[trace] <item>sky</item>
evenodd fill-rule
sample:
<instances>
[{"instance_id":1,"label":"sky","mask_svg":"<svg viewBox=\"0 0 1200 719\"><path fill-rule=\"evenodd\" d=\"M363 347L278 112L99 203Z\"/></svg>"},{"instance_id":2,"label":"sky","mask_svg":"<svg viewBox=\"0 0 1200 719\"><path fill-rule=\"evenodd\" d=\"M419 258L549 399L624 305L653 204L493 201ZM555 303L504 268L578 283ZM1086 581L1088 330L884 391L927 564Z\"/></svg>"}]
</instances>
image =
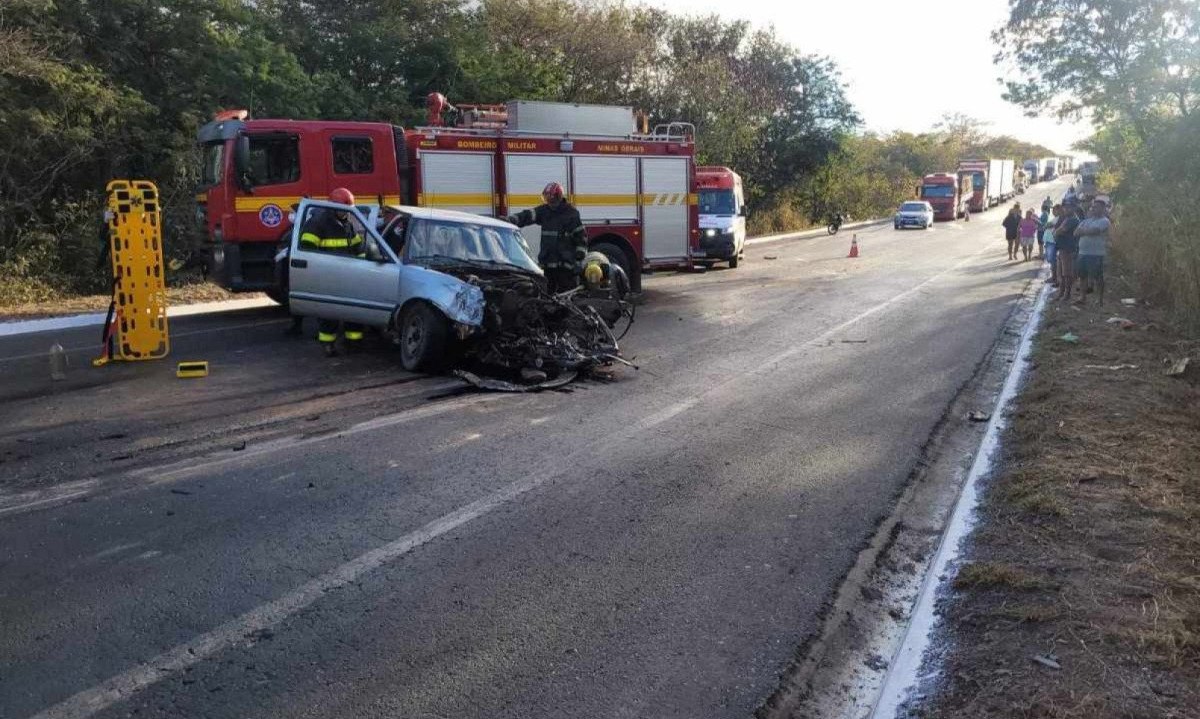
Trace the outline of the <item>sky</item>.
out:
<instances>
[{"instance_id":1,"label":"sky","mask_svg":"<svg viewBox=\"0 0 1200 719\"><path fill-rule=\"evenodd\" d=\"M946 113L960 112L990 123L988 132L1040 143L1060 154L1072 154L1071 144L1092 134L1088 123L1063 124L1051 117L1028 118L1020 108L1000 98L1003 88L995 79L1004 73L992 62L996 49L989 34L1007 18L1007 0L922 0L914 3L886 0L645 0L646 4L682 14L698 15L715 13L727 19L745 19L757 27L773 26L780 37L803 52L828 56L837 62L847 89L847 95L864 120L866 130L926 132Z\"/></svg>"}]
</instances>

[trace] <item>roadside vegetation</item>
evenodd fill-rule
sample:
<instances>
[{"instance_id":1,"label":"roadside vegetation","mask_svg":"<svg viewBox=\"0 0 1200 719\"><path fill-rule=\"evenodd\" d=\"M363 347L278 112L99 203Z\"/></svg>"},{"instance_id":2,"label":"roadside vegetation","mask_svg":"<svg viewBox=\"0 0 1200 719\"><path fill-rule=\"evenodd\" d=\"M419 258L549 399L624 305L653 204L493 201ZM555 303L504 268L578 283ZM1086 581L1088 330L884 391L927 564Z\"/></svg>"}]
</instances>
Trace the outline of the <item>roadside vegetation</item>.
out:
<instances>
[{"instance_id":1,"label":"roadside vegetation","mask_svg":"<svg viewBox=\"0 0 1200 719\"><path fill-rule=\"evenodd\" d=\"M6 0L0 9L0 239L0 306L36 302L65 295L104 293L106 272L97 267L102 188L114 176L156 180L165 199L167 253L181 259L196 239L192 221L197 165L194 130L220 108L243 107L260 117L366 119L412 125L423 121L423 97L436 90L459 102L501 102L515 98L630 105L648 112L651 121L680 120L696 124L701 162L731 166L746 178L753 232L799 229L823 221L835 208L860 219L888 213L910 196L922 173L952 168L962 155L990 153L1017 158L1054 154L1009 138L991 138L971 118L956 116L925 134L864 135L833 61L783 43L773 31L715 17L685 17L641 5L577 0L254 0L119 0L101 3L78 0Z\"/></svg>"},{"instance_id":2,"label":"roadside vegetation","mask_svg":"<svg viewBox=\"0 0 1200 719\"><path fill-rule=\"evenodd\" d=\"M1200 83L1200 4L1192 0L1087 0L1013 0L1008 23L994 34L1002 49L999 60L1022 70L1009 85L1008 98L1032 111L1071 116L1086 109L1097 123L1098 133L1080 146L1102 161L1101 190L1112 192L1114 231L1106 274L1110 289L1105 307L1050 304L1032 361L1033 373L1014 410L1004 464L983 492L978 529L969 541L953 597L944 607L949 635L939 691L921 717L1173 718L1195 716L1200 703L1200 585L1197 572L1200 475L1200 305Z\"/></svg>"}]
</instances>

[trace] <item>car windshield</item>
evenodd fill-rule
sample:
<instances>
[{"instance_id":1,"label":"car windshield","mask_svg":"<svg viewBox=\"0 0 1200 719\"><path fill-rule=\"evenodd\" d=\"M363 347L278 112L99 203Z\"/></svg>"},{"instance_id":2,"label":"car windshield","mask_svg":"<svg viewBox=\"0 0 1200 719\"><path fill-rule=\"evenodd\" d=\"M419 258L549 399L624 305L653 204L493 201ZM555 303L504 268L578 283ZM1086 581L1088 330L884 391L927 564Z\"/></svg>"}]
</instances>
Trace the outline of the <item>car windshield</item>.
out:
<instances>
[{"instance_id":1,"label":"car windshield","mask_svg":"<svg viewBox=\"0 0 1200 719\"><path fill-rule=\"evenodd\" d=\"M953 197L955 193L955 187L950 185L924 185L922 192L922 197Z\"/></svg>"},{"instance_id":2,"label":"car windshield","mask_svg":"<svg viewBox=\"0 0 1200 719\"><path fill-rule=\"evenodd\" d=\"M903 203L900 209L901 212L923 212L927 209L924 203L914 202Z\"/></svg>"},{"instance_id":3,"label":"car windshield","mask_svg":"<svg viewBox=\"0 0 1200 719\"><path fill-rule=\"evenodd\" d=\"M698 199L699 203L699 213L705 215L736 215L736 203L733 190L729 189L709 189L707 190L700 190Z\"/></svg>"},{"instance_id":4,"label":"car windshield","mask_svg":"<svg viewBox=\"0 0 1200 719\"><path fill-rule=\"evenodd\" d=\"M513 268L536 273L542 272L530 255L528 247L519 231L513 228L440 220L413 218L405 244L408 262L433 267L444 265L462 264L484 267Z\"/></svg>"},{"instance_id":5,"label":"car windshield","mask_svg":"<svg viewBox=\"0 0 1200 719\"><path fill-rule=\"evenodd\" d=\"M225 146L222 142L208 144L203 147L202 162L200 170L200 185L205 188L217 185L221 180L223 168L225 150Z\"/></svg>"}]
</instances>

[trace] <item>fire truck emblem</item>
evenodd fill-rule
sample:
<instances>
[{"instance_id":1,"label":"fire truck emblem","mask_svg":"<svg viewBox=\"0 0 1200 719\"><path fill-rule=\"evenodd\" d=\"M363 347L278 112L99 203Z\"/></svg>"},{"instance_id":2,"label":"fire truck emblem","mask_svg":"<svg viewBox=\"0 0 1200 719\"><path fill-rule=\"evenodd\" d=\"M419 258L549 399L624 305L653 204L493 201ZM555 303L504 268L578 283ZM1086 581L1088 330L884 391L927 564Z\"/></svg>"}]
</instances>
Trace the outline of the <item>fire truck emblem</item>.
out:
<instances>
[{"instance_id":1,"label":"fire truck emblem","mask_svg":"<svg viewBox=\"0 0 1200 719\"><path fill-rule=\"evenodd\" d=\"M259 217L261 224L269 228L274 228L280 225L283 220L283 213L280 207L274 204L267 204L262 207L259 212Z\"/></svg>"}]
</instances>

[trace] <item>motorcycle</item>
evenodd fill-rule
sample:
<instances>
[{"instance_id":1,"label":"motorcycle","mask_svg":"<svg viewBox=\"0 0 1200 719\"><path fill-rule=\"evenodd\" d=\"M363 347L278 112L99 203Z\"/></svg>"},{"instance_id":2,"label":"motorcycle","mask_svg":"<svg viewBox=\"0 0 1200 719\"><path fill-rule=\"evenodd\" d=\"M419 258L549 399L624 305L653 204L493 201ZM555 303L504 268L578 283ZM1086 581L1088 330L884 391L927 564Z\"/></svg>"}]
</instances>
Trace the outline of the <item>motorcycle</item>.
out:
<instances>
[{"instance_id":1,"label":"motorcycle","mask_svg":"<svg viewBox=\"0 0 1200 719\"><path fill-rule=\"evenodd\" d=\"M844 223L845 219L844 215L841 213L836 213L831 219L827 228L828 234L832 235L836 234Z\"/></svg>"}]
</instances>

